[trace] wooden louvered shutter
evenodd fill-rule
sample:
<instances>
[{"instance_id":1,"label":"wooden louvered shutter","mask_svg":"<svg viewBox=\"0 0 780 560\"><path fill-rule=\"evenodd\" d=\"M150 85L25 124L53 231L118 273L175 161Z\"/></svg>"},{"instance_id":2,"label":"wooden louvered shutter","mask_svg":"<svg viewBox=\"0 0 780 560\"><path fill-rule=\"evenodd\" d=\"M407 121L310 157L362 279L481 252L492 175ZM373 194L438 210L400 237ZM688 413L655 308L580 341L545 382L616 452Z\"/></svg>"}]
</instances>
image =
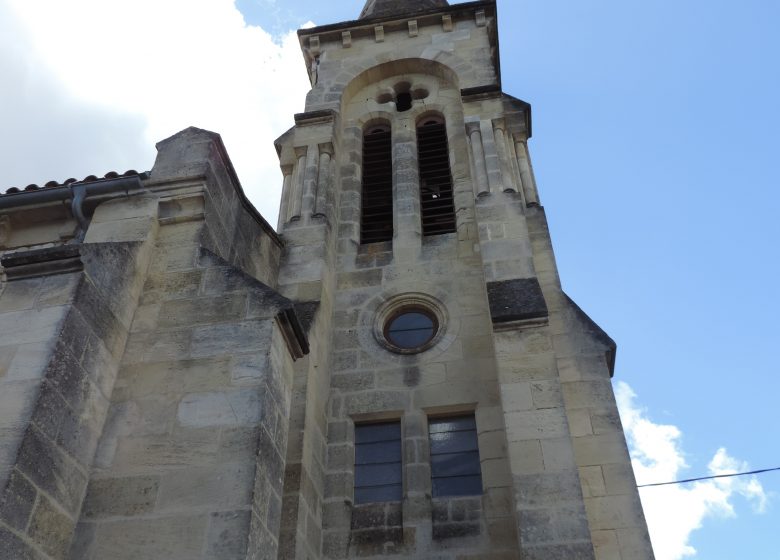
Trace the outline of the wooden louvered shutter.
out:
<instances>
[{"instance_id":1,"label":"wooden louvered shutter","mask_svg":"<svg viewBox=\"0 0 780 560\"><path fill-rule=\"evenodd\" d=\"M379 242L392 240L393 234L392 154L391 133L389 126L372 127L364 133L363 142L362 189L361 234L361 244Z\"/></svg>"},{"instance_id":2,"label":"wooden louvered shutter","mask_svg":"<svg viewBox=\"0 0 780 560\"><path fill-rule=\"evenodd\" d=\"M418 126L417 130L422 222L423 235L427 236L455 232L456 228L452 183L446 129L445 123L438 119L428 119Z\"/></svg>"}]
</instances>

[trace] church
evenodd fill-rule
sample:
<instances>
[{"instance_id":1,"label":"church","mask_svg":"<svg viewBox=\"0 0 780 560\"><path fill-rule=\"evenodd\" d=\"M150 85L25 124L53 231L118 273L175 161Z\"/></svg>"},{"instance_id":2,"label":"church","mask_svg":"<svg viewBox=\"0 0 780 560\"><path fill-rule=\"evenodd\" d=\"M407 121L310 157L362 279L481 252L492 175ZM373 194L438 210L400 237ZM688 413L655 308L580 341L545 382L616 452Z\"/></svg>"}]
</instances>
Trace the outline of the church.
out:
<instances>
[{"instance_id":1,"label":"church","mask_svg":"<svg viewBox=\"0 0 780 560\"><path fill-rule=\"evenodd\" d=\"M152 171L117 173L11 189L0 196L0 555L3 560L304 560L363 558L446 560L651 560L653 553L611 384L617 345L562 289L528 147L532 126L531 105L502 91L496 0L450 4L445 0L368 0L358 19L297 32L311 86L304 111L275 143L283 184L278 225L273 228L247 200L219 134L191 127L159 142Z\"/></svg>"}]
</instances>

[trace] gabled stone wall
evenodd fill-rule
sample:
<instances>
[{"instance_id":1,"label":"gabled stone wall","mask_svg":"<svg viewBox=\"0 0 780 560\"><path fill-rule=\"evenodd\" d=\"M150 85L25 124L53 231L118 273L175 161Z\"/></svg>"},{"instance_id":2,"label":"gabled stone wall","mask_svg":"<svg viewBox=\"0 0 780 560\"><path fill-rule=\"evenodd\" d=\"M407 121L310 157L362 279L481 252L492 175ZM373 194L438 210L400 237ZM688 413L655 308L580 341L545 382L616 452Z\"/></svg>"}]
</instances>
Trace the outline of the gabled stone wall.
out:
<instances>
[{"instance_id":1,"label":"gabled stone wall","mask_svg":"<svg viewBox=\"0 0 780 560\"><path fill-rule=\"evenodd\" d=\"M107 187L97 203L87 200L89 224L82 236L61 240L57 223L35 229L36 246L7 251L1 258L6 279L0 294L0 386L4 400L0 423L0 549L12 557L45 560L123 558L262 558L275 554L278 543L292 386L293 361L308 353L308 343L293 302L274 291L283 242L245 200L218 135L190 128L160 144L158 161L140 194L128 197ZM20 208L29 215L48 212L45 206ZM20 229L15 240L33 240Z\"/></svg>"}]
</instances>

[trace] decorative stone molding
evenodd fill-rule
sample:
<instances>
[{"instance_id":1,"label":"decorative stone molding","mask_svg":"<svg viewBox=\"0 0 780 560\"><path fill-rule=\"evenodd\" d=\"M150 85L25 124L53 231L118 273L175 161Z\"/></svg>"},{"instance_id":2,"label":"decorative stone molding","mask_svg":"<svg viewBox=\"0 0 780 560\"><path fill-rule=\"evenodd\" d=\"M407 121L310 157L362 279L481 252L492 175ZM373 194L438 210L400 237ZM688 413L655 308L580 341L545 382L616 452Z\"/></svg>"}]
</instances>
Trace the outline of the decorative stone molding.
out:
<instances>
[{"instance_id":1,"label":"decorative stone molding","mask_svg":"<svg viewBox=\"0 0 780 560\"><path fill-rule=\"evenodd\" d=\"M478 197L487 194L489 190L484 151L483 147L479 121L466 122L466 131L470 141L475 170L474 184L475 186L475 195Z\"/></svg>"},{"instance_id":2,"label":"decorative stone molding","mask_svg":"<svg viewBox=\"0 0 780 560\"><path fill-rule=\"evenodd\" d=\"M510 160L510 149L507 145L506 134L506 122L504 118L493 119L493 127L496 146L501 171L503 190L505 192L516 192L515 183Z\"/></svg>"},{"instance_id":3,"label":"decorative stone molding","mask_svg":"<svg viewBox=\"0 0 780 560\"><path fill-rule=\"evenodd\" d=\"M331 109L326 109L324 110L320 110L294 114L294 119L297 126L309 126L333 122L336 116L336 112Z\"/></svg>"},{"instance_id":4,"label":"decorative stone molding","mask_svg":"<svg viewBox=\"0 0 780 560\"><path fill-rule=\"evenodd\" d=\"M537 188L533 171L528 153L527 143L524 138L515 137L515 153L523 191L525 200L527 206L539 206L540 202Z\"/></svg>"},{"instance_id":5,"label":"decorative stone molding","mask_svg":"<svg viewBox=\"0 0 780 560\"><path fill-rule=\"evenodd\" d=\"M295 167L293 183L291 191L291 200L289 205L290 209L290 221L300 220L302 207L302 200L304 189L304 183L306 168L306 161L308 150L308 146L301 146L294 149L297 162Z\"/></svg>"},{"instance_id":6,"label":"decorative stone molding","mask_svg":"<svg viewBox=\"0 0 780 560\"><path fill-rule=\"evenodd\" d=\"M318 172L315 205L312 214L314 216L325 216L326 196L330 186L330 172L332 157L334 153L334 148L331 142L318 144L319 152Z\"/></svg>"},{"instance_id":7,"label":"decorative stone molding","mask_svg":"<svg viewBox=\"0 0 780 560\"><path fill-rule=\"evenodd\" d=\"M4 269L7 279L11 281L20 279L38 277L80 271L84 268L80 256L80 245L65 245L56 247L14 253L0 257L0 263Z\"/></svg>"},{"instance_id":8,"label":"decorative stone molding","mask_svg":"<svg viewBox=\"0 0 780 560\"><path fill-rule=\"evenodd\" d=\"M421 353L435 346L442 340L445 335L449 321L448 315L445 307L439 300L429 295L421 293L404 293L395 296L383 303L377 311L373 323L373 334L375 339L380 345L394 353L408 355ZM412 349L400 348L390 342L385 335L385 326L392 317L406 309L413 310L418 309L423 310L435 318L436 331L433 337L422 346Z\"/></svg>"},{"instance_id":9,"label":"decorative stone molding","mask_svg":"<svg viewBox=\"0 0 780 560\"><path fill-rule=\"evenodd\" d=\"M290 190L292 186L292 178L294 167L293 165L282 165L281 169L283 176L283 182L280 211L279 214L278 227L281 228L289 219L289 206Z\"/></svg>"}]
</instances>

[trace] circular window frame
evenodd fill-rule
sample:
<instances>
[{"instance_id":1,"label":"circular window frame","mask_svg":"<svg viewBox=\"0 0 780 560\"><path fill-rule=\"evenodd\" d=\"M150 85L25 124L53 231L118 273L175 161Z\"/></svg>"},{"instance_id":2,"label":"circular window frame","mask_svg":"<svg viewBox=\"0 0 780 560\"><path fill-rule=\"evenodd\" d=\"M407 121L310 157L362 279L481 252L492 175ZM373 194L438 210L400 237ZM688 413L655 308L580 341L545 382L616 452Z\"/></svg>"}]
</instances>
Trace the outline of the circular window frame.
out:
<instances>
[{"instance_id":1,"label":"circular window frame","mask_svg":"<svg viewBox=\"0 0 780 560\"><path fill-rule=\"evenodd\" d=\"M445 334L448 318L443 306L438 300L425 294L407 294L398 295L387 301L377 310L374 321L373 330L375 340L384 348L396 354L409 355L421 353L434 347L441 341ZM401 347L393 343L387 335L391 323L401 315L408 312L415 312L424 314L432 320L434 329L433 335L422 345L411 348Z\"/></svg>"}]
</instances>

